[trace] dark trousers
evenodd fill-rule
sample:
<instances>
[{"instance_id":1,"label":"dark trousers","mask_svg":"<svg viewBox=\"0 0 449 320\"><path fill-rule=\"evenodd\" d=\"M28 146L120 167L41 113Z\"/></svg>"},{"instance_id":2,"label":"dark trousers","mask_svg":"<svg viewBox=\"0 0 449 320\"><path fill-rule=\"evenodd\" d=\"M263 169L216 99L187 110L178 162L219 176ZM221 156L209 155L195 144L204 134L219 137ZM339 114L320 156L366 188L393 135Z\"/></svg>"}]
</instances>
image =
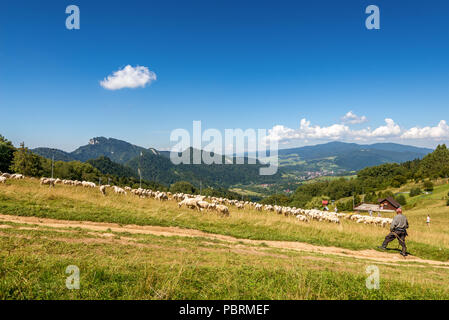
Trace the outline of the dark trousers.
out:
<instances>
[{"instance_id":1,"label":"dark trousers","mask_svg":"<svg viewBox=\"0 0 449 320\"><path fill-rule=\"evenodd\" d=\"M397 238L395 234L396 233L399 239L398 238L399 243L402 247L402 252L405 253L406 253L407 247L406 249L405 238L407 235L407 233L402 231L394 231L394 233L393 232L391 232L386 236L384 241L382 245L385 249L386 248L388 244L396 238Z\"/></svg>"}]
</instances>

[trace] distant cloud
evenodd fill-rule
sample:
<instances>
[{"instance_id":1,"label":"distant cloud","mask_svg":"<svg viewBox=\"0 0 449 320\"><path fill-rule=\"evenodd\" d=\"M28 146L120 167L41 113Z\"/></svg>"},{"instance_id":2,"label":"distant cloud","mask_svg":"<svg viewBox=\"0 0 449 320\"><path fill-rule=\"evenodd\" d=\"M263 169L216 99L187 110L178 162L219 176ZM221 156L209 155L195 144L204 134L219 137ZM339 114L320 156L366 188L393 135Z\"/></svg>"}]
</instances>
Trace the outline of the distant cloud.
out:
<instances>
[{"instance_id":1,"label":"distant cloud","mask_svg":"<svg viewBox=\"0 0 449 320\"><path fill-rule=\"evenodd\" d=\"M324 140L361 141L382 141L386 139L401 139L406 140L421 139L436 140L449 139L449 127L445 120L441 120L439 124L435 127L427 127L421 128L415 127L408 129L401 128L393 119L385 118L385 124L373 129L368 127L358 130L351 129L347 124L334 124L327 126L312 125L306 118L300 120L300 125L298 129L289 128L282 125L276 125L271 129L268 130L267 142L271 140L286 144L296 140Z\"/></svg>"},{"instance_id":2,"label":"distant cloud","mask_svg":"<svg viewBox=\"0 0 449 320\"><path fill-rule=\"evenodd\" d=\"M386 118L388 119L385 119L386 124L385 126L381 126L376 129L369 134L368 135L368 136L375 137L390 137L399 136L401 133L401 129L392 119Z\"/></svg>"},{"instance_id":3,"label":"distant cloud","mask_svg":"<svg viewBox=\"0 0 449 320\"><path fill-rule=\"evenodd\" d=\"M401 138L406 139L432 139L434 140L449 139L449 127L445 120L441 120L437 126L433 127L426 127L422 128L414 127L408 130L402 134Z\"/></svg>"},{"instance_id":4,"label":"distant cloud","mask_svg":"<svg viewBox=\"0 0 449 320\"><path fill-rule=\"evenodd\" d=\"M108 90L117 90L125 88L133 88L144 87L157 79L156 74L148 69L147 67L141 66L132 67L131 65L127 65L127 66L120 70L114 72L102 81L100 81L100 85L104 88Z\"/></svg>"},{"instance_id":5,"label":"distant cloud","mask_svg":"<svg viewBox=\"0 0 449 320\"><path fill-rule=\"evenodd\" d=\"M341 119L343 123L355 124L359 124L367 122L368 120L366 116L358 116L351 111L349 111L345 116L341 118Z\"/></svg>"}]
</instances>

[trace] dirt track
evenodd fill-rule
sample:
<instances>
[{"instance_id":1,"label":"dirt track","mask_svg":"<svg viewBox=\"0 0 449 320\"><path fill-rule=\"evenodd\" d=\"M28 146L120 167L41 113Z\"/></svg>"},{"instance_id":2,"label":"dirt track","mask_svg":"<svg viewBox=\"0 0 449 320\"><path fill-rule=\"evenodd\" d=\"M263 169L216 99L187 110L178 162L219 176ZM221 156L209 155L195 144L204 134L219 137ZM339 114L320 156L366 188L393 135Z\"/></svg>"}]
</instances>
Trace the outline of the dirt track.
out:
<instances>
[{"instance_id":1,"label":"dirt track","mask_svg":"<svg viewBox=\"0 0 449 320\"><path fill-rule=\"evenodd\" d=\"M449 267L449 262L442 262L431 260L426 260L411 256L404 258L397 254L391 254L374 250L364 250L358 251L335 247L318 246L300 242L288 241L253 240L245 239L241 239L229 236L208 233L197 230L174 227L145 226L131 225L121 225L113 223L94 222L86 221L74 221L32 217L27 217L7 215L0 215L0 221L34 225L46 227L59 228L80 228L85 230L98 231L127 232L133 234L148 234L161 236L199 237L209 239L215 239L231 243L236 243L252 245L259 245L263 244L269 247L281 249L286 249L305 252L311 252L370 260L386 263L397 262L412 262L424 263L440 267Z\"/></svg>"}]
</instances>

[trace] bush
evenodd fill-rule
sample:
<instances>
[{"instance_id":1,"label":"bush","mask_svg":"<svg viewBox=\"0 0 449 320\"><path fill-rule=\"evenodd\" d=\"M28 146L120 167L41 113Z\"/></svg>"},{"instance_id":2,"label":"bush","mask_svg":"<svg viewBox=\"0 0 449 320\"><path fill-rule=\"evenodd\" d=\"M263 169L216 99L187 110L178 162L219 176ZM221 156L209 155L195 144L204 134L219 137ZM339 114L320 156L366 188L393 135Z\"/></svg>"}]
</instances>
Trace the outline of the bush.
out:
<instances>
[{"instance_id":1,"label":"bush","mask_svg":"<svg viewBox=\"0 0 449 320\"><path fill-rule=\"evenodd\" d=\"M412 188L410 192L410 197L414 197L419 195L422 194L422 190L418 187L414 188Z\"/></svg>"},{"instance_id":2,"label":"bush","mask_svg":"<svg viewBox=\"0 0 449 320\"><path fill-rule=\"evenodd\" d=\"M344 202L339 202L338 201L337 206L340 212L347 211L353 211L353 201L352 199Z\"/></svg>"},{"instance_id":3,"label":"bush","mask_svg":"<svg viewBox=\"0 0 449 320\"><path fill-rule=\"evenodd\" d=\"M449 198L446 203L447 206L449 206Z\"/></svg>"},{"instance_id":4,"label":"bush","mask_svg":"<svg viewBox=\"0 0 449 320\"><path fill-rule=\"evenodd\" d=\"M381 199L386 198L393 197L394 199L394 195L392 191L388 190L387 191L381 192L379 194L379 198L383 198Z\"/></svg>"},{"instance_id":5,"label":"bush","mask_svg":"<svg viewBox=\"0 0 449 320\"><path fill-rule=\"evenodd\" d=\"M274 194L263 199L260 203L265 204L278 205L285 206L289 206L290 204L290 199L287 195L283 194Z\"/></svg>"},{"instance_id":6,"label":"bush","mask_svg":"<svg viewBox=\"0 0 449 320\"><path fill-rule=\"evenodd\" d=\"M376 194L375 192L371 192L371 193L366 194L364 198L364 202L366 203L370 203L377 204L379 198Z\"/></svg>"},{"instance_id":7,"label":"bush","mask_svg":"<svg viewBox=\"0 0 449 320\"><path fill-rule=\"evenodd\" d=\"M407 203L406 199L404 195L399 195L396 197L396 201L400 204L402 205L400 206L405 206Z\"/></svg>"},{"instance_id":8,"label":"bush","mask_svg":"<svg viewBox=\"0 0 449 320\"><path fill-rule=\"evenodd\" d=\"M428 192L432 192L434 189L434 184L430 181L425 181L424 184L424 190Z\"/></svg>"},{"instance_id":9,"label":"bush","mask_svg":"<svg viewBox=\"0 0 449 320\"><path fill-rule=\"evenodd\" d=\"M313 199L306 204L305 208L308 209L320 209L320 211L323 207L322 201L325 200L329 200L329 198L327 197L314 197Z\"/></svg>"},{"instance_id":10,"label":"bush","mask_svg":"<svg viewBox=\"0 0 449 320\"><path fill-rule=\"evenodd\" d=\"M180 181L175 183L170 186L170 192L175 193L181 193L194 194L198 191L197 190L193 185L188 182L184 181Z\"/></svg>"}]
</instances>

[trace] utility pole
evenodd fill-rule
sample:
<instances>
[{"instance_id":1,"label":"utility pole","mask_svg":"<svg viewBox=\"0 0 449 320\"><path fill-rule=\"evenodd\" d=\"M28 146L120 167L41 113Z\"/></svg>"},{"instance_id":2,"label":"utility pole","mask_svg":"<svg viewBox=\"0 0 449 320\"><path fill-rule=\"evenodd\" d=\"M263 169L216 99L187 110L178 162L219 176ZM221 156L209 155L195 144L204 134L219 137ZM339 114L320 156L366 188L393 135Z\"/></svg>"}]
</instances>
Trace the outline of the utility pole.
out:
<instances>
[{"instance_id":1,"label":"utility pole","mask_svg":"<svg viewBox=\"0 0 449 320\"><path fill-rule=\"evenodd\" d=\"M140 190L142 187L142 182L141 167L141 159L143 155L142 150L140 153L139 164L139 166L138 171L140 179Z\"/></svg>"},{"instance_id":2,"label":"utility pole","mask_svg":"<svg viewBox=\"0 0 449 320\"><path fill-rule=\"evenodd\" d=\"M54 176L54 155L52 155L52 160L51 173L51 177L53 180Z\"/></svg>"},{"instance_id":3,"label":"utility pole","mask_svg":"<svg viewBox=\"0 0 449 320\"><path fill-rule=\"evenodd\" d=\"M352 192L353 202L353 210L355 206L355 194L354 187Z\"/></svg>"},{"instance_id":4,"label":"utility pole","mask_svg":"<svg viewBox=\"0 0 449 320\"><path fill-rule=\"evenodd\" d=\"M141 171L139 167L138 170L138 171L140 179L140 188L142 188L142 180Z\"/></svg>"},{"instance_id":5,"label":"utility pole","mask_svg":"<svg viewBox=\"0 0 449 320\"><path fill-rule=\"evenodd\" d=\"M200 195L202 195L202 182L200 179Z\"/></svg>"}]
</instances>

